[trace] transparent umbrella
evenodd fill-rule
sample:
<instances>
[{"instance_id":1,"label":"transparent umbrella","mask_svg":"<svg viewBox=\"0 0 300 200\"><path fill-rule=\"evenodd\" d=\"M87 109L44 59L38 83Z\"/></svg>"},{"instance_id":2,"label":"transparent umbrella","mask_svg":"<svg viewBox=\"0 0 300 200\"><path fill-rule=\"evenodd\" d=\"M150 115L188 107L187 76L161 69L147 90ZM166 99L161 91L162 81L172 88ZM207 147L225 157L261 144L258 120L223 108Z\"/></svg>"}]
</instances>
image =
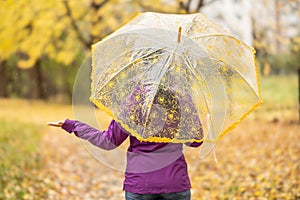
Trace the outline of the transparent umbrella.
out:
<instances>
[{"instance_id":1,"label":"transparent umbrella","mask_svg":"<svg viewBox=\"0 0 300 200\"><path fill-rule=\"evenodd\" d=\"M237 39L221 28L210 21L201 14L165 14L148 12L140 15L101 41L92 46L92 87L90 100L101 109L105 111L123 127L128 132L142 141L186 143L195 141L200 142L215 143L226 133L238 124L241 120L261 103L258 81L258 74L255 64L254 49Z\"/></svg>"}]
</instances>

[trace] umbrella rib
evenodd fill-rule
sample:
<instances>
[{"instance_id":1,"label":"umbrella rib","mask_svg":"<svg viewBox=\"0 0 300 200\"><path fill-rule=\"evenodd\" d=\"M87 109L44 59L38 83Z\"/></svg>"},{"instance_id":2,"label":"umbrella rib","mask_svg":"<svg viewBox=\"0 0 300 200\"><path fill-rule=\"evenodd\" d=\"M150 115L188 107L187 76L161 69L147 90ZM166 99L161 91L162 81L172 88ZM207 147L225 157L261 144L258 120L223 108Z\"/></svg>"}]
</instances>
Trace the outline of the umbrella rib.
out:
<instances>
[{"instance_id":1,"label":"umbrella rib","mask_svg":"<svg viewBox=\"0 0 300 200\"><path fill-rule=\"evenodd\" d=\"M202 81L198 79L196 74L198 74L196 71L191 68L191 66L193 66L190 61L188 57L186 56L184 57L187 58L183 60L187 63L187 65L192 74L196 79L197 80ZM208 105L207 100L203 93L201 93L203 97L204 101L205 99L205 104L209 115L211 115L210 110ZM201 74L199 73L199 76L204 80L205 80ZM206 90L209 91L209 90L205 84L206 88ZM200 87L202 87L201 84ZM213 124L212 127L213 129Z\"/></svg>"},{"instance_id":2,"label":"umbrella rib","mask_svg":"<svg viewBox=\"0 0 300 200\"><path fill-rule=\"evenodd\" d=\"M240 72L231 66L224 62L220 60L218 60L222 63L223 63L229 68L237 74L246 84L252 91L253 92L257 95L255 96L258 96L252 85L249 84L249 83Z\"/></svg>"},{"instance_id":3,"label":"umbrella rib","mask_svg":"<svg viewBox=\"0 0 300 200\"><path fill-rule=\"evenodd\" d=\"M149 53L144 55L144 56L138 58L132 61L127 64L122 68L116 72L115 72L113 76L112 74L112 77L104 83L103 83L101 88L98 89L100 90L109 82L117 75L115 74L119 74L121 71L125 70L125 69L133 64L138 60L143 59L155 53L160 50L164 49L165 48L161 48L159 49L158 49Z\"/></svg>"},{"instance_id":4,"label":"umbrella rib","mask_svg":"<svg viewBox=\"0 0 300 200\"><path fill-rule=\"evenodd\" d=\"M164 73L168 67L169 65L170 67L171 60L174 56L175 51L174 53L173 51L172 55L171 53L168 58L166 63L168 64L164 65L163 69L161 73L162 75L161 74L160 78L166 73ZM148 108L145 116L145 121L144 125L145 125L143 129L144 129L143 132L143 134L146 128L146 124L148 123L149 118L148 118L150 114L150 110L151 110L153 104L151 103L147 105L149 105L149 110ZM152 103L155 97L155 95L152 95L150 103L151 101ZM159 84L158 83L156 87L158 88Z\"/></svg>"},{"instance_id":5,"label":"umbrella rib","mask_svg":"<svg viewBox=\"0 0 300 200\"><path fill-rule=\"evenodd\" d=\"M248 86L254 93L258 96L256 92L253 88L241 73L237 70L225 62L219 59L215 58L202 57L205 58L206 58L217 61L221 63L225 63L223 64L225 65L237 74ZM192 51L193 53L197 55L196 52ZM190 60L186 57L188 61ZM201 74L199 75L203 78L201 75Z\"/></svg>"},{"instance_id":6,"label":"umbrella rib","mask_svg":"<svg viewBox=\"0 0 300 200\"><path fill-rule=\"evenodd\" d=\"M206 58L212 60L217 61L221 63L223 63L228 67L238 74L247 84L254 92L256 95L256 93L253 88L249 83L250 82L246 81L245 77L237 70L225 62L215 57L214 58L205 56L202 56L202 58ZM194 51L191 51L196 55L198 54ZM201 74L200 76L202 77Z\"/></svg>"},{"instance_id":7,"label":"umbrella rib","mask_svg":"<svg viewBox=\"0 0 300 200\"><path fill-rule=\"evenodd\" d=\"M143 78L147 72L149 69L150 71L150 69L153 65L152 63L151 67L147 68L147 70L145 70L143 74L142 73L138 81L136 82L138 82L143 79ZM110 93L114 93L111 91L105 91L107 92L103 92L102 95L109 94ZM120 86L118 87L114 86L114 89L118 89L123 87ZM120 71L124 70L125 69L121 69ZM126 65L125 68L127 67ZM109 82L111 79L108 81ZM153 53L155 53L154 51Z\"/></svg>"},{"instance_id":8,"label":"umbrella rib","mask_svg":"<svg viewBox=\"0 0 300 200\"><path fill-rule=\"evenodd\" d=\"M257 94L253 88L245 78L236 70L232 67L226 63L218 59L215 59L218 61L222 63L224 63L224 65L225 65L237 74L243 81L254 94L260 99L259 95ZM185 62L187 62L187 65L194 77L198 80L196 74L198 73L189 66L193 66L192 65L188 57L186 56L185 55L186 59ZM207 108L209 114L211 114L209 109L208 108L207 100L203 94L203 98L204 97ZM213 123L211 128L214 130L214 128ZM199 72L199 77L200 75L203 79L203 77ZM207 90L209 91L208 88Z\"/></svg>"},{"instance_id":9,"label":"umbrella rib","mask_svg":"<svg viewBox=\"0 0 300 200\"><path fill-rule=\"evenodd\" d=\"M188 26L190 27L186 28L185 32L186 36L187 34L191 29L193 27L193 23L197 16L195 14L194 17L191 19L190 19L189 23L186 23L190 25Z\"/></svg>"},{"instance_id":10,"label":"umbrella rib","mask_svg":"<svg viewBox=\"0 0 300 200\"><path fill-rule=\"evenodd\" d=\"M186 62L189 69L194 77L199 81L202 81L198 79L196 74L198 73L189 66L193 66L190 61L188 57L186 56L184 57L187 58L183 60ZM204 97L203 93L200 94L202 94L204 99L205 99L205 103L208 111L209 111L208 106L207 100L205 96ZM199 72L199 76L204 80L205 80L201 74ZM207 90L209 91L207 87L206 90Z\"/></svg>"},{"instance_id":11,"label":"umbrella rib","mask_svg":"<svg viewBox=\"0 0 300 200\"><path fill-rule=\"evenodd\" d=\"M191 37L192 41L193 40L197 38L203 38L207 37L216 36L221 37L219 36L228 37L247 47L248 48L252 49L252 51L256 51L253 49L254 48L250 46L234 37L234 36L226 34L221 34L216 33L216 34L205 35L196 37ZM219 59L215 58L217 60L220 62L224 63L227 66L231 68L242 77L244 81L248 83L242 74L241 74L236 70L229 65L223 61ZM252 88L251 86L250 88Z\"/></svg>"}]
</instances>

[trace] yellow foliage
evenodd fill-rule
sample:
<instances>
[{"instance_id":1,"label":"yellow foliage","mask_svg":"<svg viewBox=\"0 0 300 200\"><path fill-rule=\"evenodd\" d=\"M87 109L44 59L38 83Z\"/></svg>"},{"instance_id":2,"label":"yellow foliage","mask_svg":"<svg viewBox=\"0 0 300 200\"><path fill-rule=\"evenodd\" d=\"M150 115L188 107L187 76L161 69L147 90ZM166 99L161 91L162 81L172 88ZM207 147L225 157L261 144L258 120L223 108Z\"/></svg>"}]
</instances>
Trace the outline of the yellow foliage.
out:
<instances>
[{"instance_id":1,"label":"yellow foliage","mask_svg":"<svg viewBox=\"0 0 300 200\"><path fill-rule=\"evenodd\" d=\"M15 55L22 53L26 58L19 58L18 66L22 68L26 68L34 66L37 60L46 57L67 65L73 62L79 52L87 51L86 46L92 40L96 42L117 29L129 21L140 12L157 10L156 11L170 10L171 11L175 10L175 6L168 5L164 4L162 0L157 0L150 2L152 3L139 0L135 1L121 0L111 0L102 7L97 10L92 9L91 2L98 4L104 1L100 0L67 0L71 13L68 12L64 1L30 0L7 0L5 1L0 1L0 60L6 60ZM80 38L79 34L86 40L84 45ZM74 21L79 30L74 30Z\"/></svg>"},{"instance_id":2,"label":"yellow foliage","mask_svg":"<svg viewBox=\"0 0 300 200\"><path fill-rule=\"evenodd\" d=\"M47 55L51 58L65 64L69 64L74 60L75 56L78 52L78 48L74 47L79 44L76 41L76 36L70 27L70 21L66 16L66 10L62 1L46 1L34 0L30 1L24 0L17 1L10 0L6 1L1 1L0 8L0 12L3 17L0 20L0 25L1 29L0 36L0 48L0 58L3 60L7 59L12 55L21 52L27 55L28 59L20 59L18 62L18 66L22 68L28 68L34 66L37 60L41 58L43 55ZM75 15L75 19L82 15L84 11L79 1L69 1L71 6L76 10ZM63 41L62 45L57 46L58 41Z\"/></svg>"}]
</instances>

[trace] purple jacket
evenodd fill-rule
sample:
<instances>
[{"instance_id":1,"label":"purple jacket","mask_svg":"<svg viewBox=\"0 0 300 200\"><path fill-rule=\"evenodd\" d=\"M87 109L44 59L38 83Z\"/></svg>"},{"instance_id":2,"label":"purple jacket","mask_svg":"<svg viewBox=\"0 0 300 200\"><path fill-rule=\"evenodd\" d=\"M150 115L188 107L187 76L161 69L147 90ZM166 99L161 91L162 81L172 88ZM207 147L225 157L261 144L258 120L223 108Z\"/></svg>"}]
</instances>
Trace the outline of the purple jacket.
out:
<instances>
[{"instance_id":1,"label":"purple jacket","mask_svg":"<svg viewBox=\"0 0 300 200\"><path fill-rule=\"evenodd\" d=\"M107 131L102 131L98 130L86 124L79 121L71 120L67 119L61 127L69 133L73 132L79 138L87 140L94 145L105 150L110 150L116 148L129 136L130 140L130 145L127 152L127 164L123 189L129 192L143 194L152 194L167 193L180 192L191 188L191 186L187 170L187 165L182 150L183 144L167 143L141 142L134 137L129 135L126 131L122 129L118 123L112 120ZM188 146L197 147L201 145L201 143L189 143Z\"/></svg>"}]
</instances>

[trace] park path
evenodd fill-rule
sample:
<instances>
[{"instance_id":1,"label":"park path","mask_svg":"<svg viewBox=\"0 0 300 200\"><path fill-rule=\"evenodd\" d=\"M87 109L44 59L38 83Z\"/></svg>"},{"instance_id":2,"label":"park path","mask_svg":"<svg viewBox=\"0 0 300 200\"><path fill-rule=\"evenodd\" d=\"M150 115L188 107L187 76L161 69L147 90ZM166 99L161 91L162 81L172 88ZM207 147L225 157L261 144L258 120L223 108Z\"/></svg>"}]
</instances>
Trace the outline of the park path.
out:
<instances>
[{"instance_id":1,"label":"park path","mask_svg":"<svg viewBox=\"0 0 300 200\"><path fill-rule=\"evenodd\" d=\"M123 199L124 197L124 192L122 191L123 173L119 171L110 168L102 164L91 156L81 143L80 139L61 130L49 127L43 135L40 146L41 150L41 156L45 166L39 174L49 188L48 193L48 198L52 200L62 200L66 199L79 200Z\"/></svg>"}]
</instances>

